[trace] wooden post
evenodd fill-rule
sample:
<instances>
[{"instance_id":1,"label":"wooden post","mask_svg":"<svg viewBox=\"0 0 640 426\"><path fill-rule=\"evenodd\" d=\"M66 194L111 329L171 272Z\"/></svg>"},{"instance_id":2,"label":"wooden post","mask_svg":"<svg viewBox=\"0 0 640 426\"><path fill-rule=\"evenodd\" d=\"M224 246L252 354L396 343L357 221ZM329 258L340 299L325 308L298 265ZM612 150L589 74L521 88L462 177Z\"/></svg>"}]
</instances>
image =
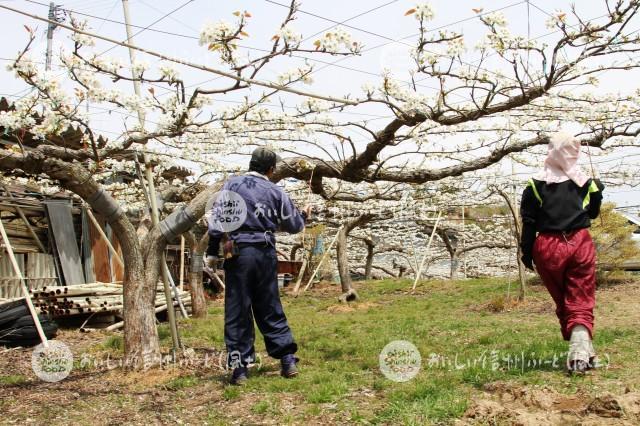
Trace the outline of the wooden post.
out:
<instances>
[{"instance_id":1,"label":"wooden post","mask_svg":"<svg viewBox=\"0 0 640 426\"><path fill-rule=\"evenodd\" d=\"M412 287L412 291L415 290L417 283L419 280L431 246L434 237L436 232L436 230L440 220L442 212L439 210L438 215L431 234L426 250L425 255L424 255L417 272L415 280Z\"/></svg>"},{"instance_id":2,"label":"wooden post","mask_svg":"<svg viewBox=\"0 0 640 426\"><path fill-rule=\"evenodd\" d=\"M226 288L224 283L217 274L216 271L213 271L213 276L219 284L223 289L227 289Z\"/></svg>"},{"instance_id":3,"label":"wooden post","mask_svg":"<svg viewBox=\"0 0 640 426\"><path fill-rule=\"evenodd\" d=\"M165 262L164 266L167 276L168 277L171 289L173 292L174 297L178 303L183 318L188 318L188 315L185 308L183 303L179 296L178 291L178 289L174 282L167 264Z\"/></svg>"},{"instance_id":4,"label":"wooden post","mask_svg":"<svg viewBox=\"0 0 640 426\"><path fill-rule=\"evenodd\" d=\"M311 285L312 282L327 256L333 247L333 246L336 242L343 227L343 225L341 225L338 229L338 231L334 237L330 244L323 254L316 268L312 274L307 284L304 289L304 291L307 291ZM295 289L294 292L296 291Z\"/></svg>"},{"instance_id":5,"label":"wooden post","mask_svg":"<svg viewBox=\"0 0 640 426\"><path fill-rule=\"evenodd\" d=\"M43 330L39 320L38 314L34 306L28 289L25 283L24 278L21 272L14 254L13 249L8 238L3 224L0 217L0 233L5 244L8 255L9 255L12 266L19 280L24 297L34 322L37 331L44 347L48 349L48 340Z\"/></svg>"},{"instance_id":6,"label":"wooden post","mask_svg":"<svg viewBox=\"0 0 640 426\"><path fill-rule=\"evenodd\" d=\"M105 233L90 209L86 209L87 214L93 224L101 237L106 243L111 253L116 261L124 268L124 264L123 260L117 251L113 246L111 242Z\"/></svg>"},{"instance_id":7,"label":"wooden post","mask_svg":"<svg viewBox=\"0 0 640 426\"><path fill-rule=\"evenodd\" d=\"M304 254L303 252L303 259L300 271L297 278L296 283L294 287L294 291L293 292L295 296L297 296L302 280L304 276L304 273L307 267L308 261L308 257L305 252ZM305 250L304 245L303 244L302 250L304 251Z\"/></svg>"}]
</instances>

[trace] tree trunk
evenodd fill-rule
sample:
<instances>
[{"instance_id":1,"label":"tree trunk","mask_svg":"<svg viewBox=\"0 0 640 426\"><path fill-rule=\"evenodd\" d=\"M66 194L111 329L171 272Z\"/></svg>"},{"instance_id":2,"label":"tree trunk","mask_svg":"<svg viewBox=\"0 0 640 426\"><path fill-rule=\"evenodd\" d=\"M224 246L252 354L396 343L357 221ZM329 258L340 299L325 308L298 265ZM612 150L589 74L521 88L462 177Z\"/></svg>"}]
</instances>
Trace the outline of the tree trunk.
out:
<instances>
[{"instance_id":1,"label":"tree trunk","mask_svg":"<svg viewBox=\"0 0 640 426\"><path fill-rule=\"evenodd\" d=\"M161 356L158 333L156 328L155 301L158 273L160 265L160 258L158 254L149 258L143 263L140 255L134 256L129 248L125 248L121 240L122 251L125 262L124 297L124 334L125 366L135 369L144 368L158 364L161 360Z\"/></svg>"},{"instance_id":2,"label":"tree trunk","mask_svg":"<svg viewBox=\"0 0 640 426\"><path fill-rule=\"evenodd\" d=\"M522 301L525 299L526 295L525 268L521 260L522 256L522 251L519 242L519 237L516 244L517 246L517 254L518 262L517 260L520 285L518 300Z\"/></svg>"},{"instance_id":3,"label":"tree trunk","mask_svg":"<svg viewBox=\"0 0 640 426\"><path fill-rule=\"evenodd\" d=\"M522 254L520 246L520 242L522 233L522 227L519 216L512 200L506 192L500 189L496 189L496 191L506 202L512 215L514 226L514 236L516 243L517 250L516 251L517 262L520 286L518 299L522 302L525 298L526 294L525 269L521 260Z\"/></svg>"},{"instance_id":4,"label":"tree trunk","mask_svg":"<svg viewBox=\"0 0 640 426\"><path fill-rule=\"evenodd\" d=\"M20 169L30 175L46 174L50 179L58 181L62 187L76 194L89 204L94 211L106 218L113 230L121 245L125 267L123 285L123 296L125 365L130 368L140 368L160 363L161 357L155 314L155 298L162 256L168 240L185 232L194 225L197 220L204 215L207 203L220 188L220 183L209 186L188 203L187 207L177 209L171 214L172 222L169 226L167 218L149 231L141 242L138 237L135 229L116 200L98 183L94 180L91 172L78 163L74 163L71 157L66 160L38 151L32 151L18 155L11 154L0 157L0 168L8 170Z\"/></svg>"},{"instance_id":5,"label":"tree trunk","mask_svg":"<svg viewBox=\"0 0 640 426\"><path fill-rule=\"evenodd\" d=\"M155 299L161 249L156 252L157 256L146 256L138 238L136 230L115 199L96 182L90 172L79 164L71 163L58 159L39 156L19 158L14 157L4 159L19 162L13 166L33 174L45 173L52 179L58 180L64 188L76 194L89 204L94 211L106 218L120 244L125 265L123 284L123 300L125 365L130 368L142 368L159 363L161 358L155 315Z\"/></svg>"},{"instance_id":6,"label":"tree trunk","mask_svg":"<svg viewBox=\"0 0 640 426\"><path fill-rule=\"evenodd\" d=\"M372 270L374 255L374 248L375 248L374 244L367 241L365 241L367 248L367 254L365 268L365 280L371 280Z\"/></svg>"},{"instance_id":7,"label":"tree trunk","mask_svg":"<svg viewBox=\"0 0 640 426\"><path fill-rule=\"evenodd\" d=\"M192 306L192 315L196 318L202 318L206 317L207 311L205 292L203 284L203 257L208 241L208 236L206 233L198 244L192 232L189 232L184 234L191 251L191 261L189 275L189 283Z\"/></svg>"},{"instance_id":8,"label":"tree trunk","mask_svg":"<svg viewBox=\"0 0 640 426\"><path fill-rule=\"evenodd\" d=\"M198 270L194 263L189 273L190 295L191 293L192 313L193 317L198 318L202 318L206 317L207 311L207 307L204 288L202 280L202 270ZM197 254L196 252L192 252L192 259L197 261L202 259L201 255Z\"/></svg>"},{"instance_id":9,"label":"tree trunk","mask_svg":"<svg viewBox=\"0 0 640 426\"><path fill-rule=\"evenodd\" d=\"M458 255L457 251L453 250L455 251L450 252L450 279L452 280L456 280L457 278L458 262Z\"/></svg>"},{"instance_id":10,"label":"tree trunk","mask_svg":"<svg viewBox=\"0 0 640 426\"><path fill-rule=\"evenodd\" d=\"M296 243L292 245L289 258L290 258L291 261L295 261L296 259L296 255L298 250L301 249L303 250L303 258L304 256L304 248L302 243Z\"/></svg>"},{"instance_id":11,"label":"tree trunk","mask_svg":"<svg viewBox=\"0 0 640 426\"><path fill-rule=\"evenodd\" d=\"M338 268L341 284L342 294L339 298L340 301L347 302L354 301L359 297L353 287L352 280L350 275L348 258L347 253L347 235L350 230L344 225L339 232L336 247Z\"/></svg>"}]
</instances>

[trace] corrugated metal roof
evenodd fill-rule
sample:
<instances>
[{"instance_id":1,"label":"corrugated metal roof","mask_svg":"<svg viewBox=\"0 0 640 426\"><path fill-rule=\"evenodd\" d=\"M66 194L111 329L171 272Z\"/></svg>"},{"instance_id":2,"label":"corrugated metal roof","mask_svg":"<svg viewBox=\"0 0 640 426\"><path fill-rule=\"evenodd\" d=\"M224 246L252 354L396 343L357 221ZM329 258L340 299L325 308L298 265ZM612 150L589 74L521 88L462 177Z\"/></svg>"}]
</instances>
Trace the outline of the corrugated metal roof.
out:
<instances>
[{"instance_id":1,"label":"corrugated metal roof","mask_svg":"<svg viewBox=\"0 0 640 426\"><path fill-rule=\"evenodd\" d=\"M640 226L640 218L639 216L624 212L619 212L621 215L634 224L638 226Z\"/></svg>"}]
</instances>

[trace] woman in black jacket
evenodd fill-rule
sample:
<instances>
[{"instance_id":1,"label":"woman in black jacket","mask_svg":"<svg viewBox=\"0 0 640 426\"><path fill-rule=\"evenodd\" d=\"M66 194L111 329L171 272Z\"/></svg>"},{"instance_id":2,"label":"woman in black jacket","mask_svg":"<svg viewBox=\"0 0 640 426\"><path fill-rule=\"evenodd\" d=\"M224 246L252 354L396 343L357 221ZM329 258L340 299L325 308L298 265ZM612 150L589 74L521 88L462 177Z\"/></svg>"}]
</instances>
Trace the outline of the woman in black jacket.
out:
<instances>
[{"instance_id":1,"label":"woman in black jacket","mask_svg":"<svg viewBox=\"0 0 640 426\"><path fill-rule=\"evenodd\" d=\"M560 131L551 138L547 157L542 171L530 180L522 195L521 212L523 227L521 244L523 265L532 270L536 269L554 301L563 337L570 342L567 363L569 372L581 374L594 366L596 359L592 342L594 318L593 313L595 302L595 265L596 257L595 248L589 232L590 221L598 216L602 200L602 191L604 187L598 180L590 179L577 165L581 142L569 134Z\"/></svg>"}]
</instances>

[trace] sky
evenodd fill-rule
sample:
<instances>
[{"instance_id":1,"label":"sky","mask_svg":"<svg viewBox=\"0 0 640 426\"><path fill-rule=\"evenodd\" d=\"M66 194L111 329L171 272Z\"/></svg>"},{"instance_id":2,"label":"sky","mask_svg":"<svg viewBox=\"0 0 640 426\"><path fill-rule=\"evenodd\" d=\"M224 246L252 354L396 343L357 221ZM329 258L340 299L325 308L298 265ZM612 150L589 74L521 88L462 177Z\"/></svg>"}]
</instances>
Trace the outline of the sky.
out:
<instances>
[{"instance_id":1,"label":"sky","mask_svg":"<svg viewBox=\"0 0 640 426\"><path fill-rule=\"evenodd\" d=\"M400 79L407 79L408 47L416 40L417 22L412 16L404 16L405 11L415 6L415 1L399 0L308 0L302 2L294 25L307 40L302 44L311 47L317 36L341 23L364 47L363 54L357 57L338 57L327 55L311 55L315 68L313 84L298 87L306 91L339 97L346 93L361 93L361 87L367 83L379 84L383 69L389 70ZM217 58L197 41L200 28L206 23L224 19L232 22L235 10L248 11L252 14L246 31L251 36L240 44L240 50L253 56L270 47L270 41L288 11L286 0L235 0L217 1L195 0L129 0L131 16L133 27L135 44L176 57L222 69ZM429 23L431 30L444 29L464 32L467 45L473 46L483 32L474 9L499 10L506 15L511 32L551 42L559 37L545 26L545 21L559 10L568 11L570 2L563 0L510 1L506 0L462 0L450 1L436 0L431 2L436 12L436 18ZM119 40L126 38L121 0L73 0L61 3L61 7L75 16L87 18L93 32ZM24 24L37 29L37 39L31 55L44 61L46 46L46 24L5 10L0 10L3 27L3 41L0 45L0 63L7 64L26 43L27 35ZM109 137L116 137L123 128L123 121L131 123L136 119L105 108L90 108L92 127ZM612 73L601 76L600 92L638 90L639 73ZM351 113L340 113L339 118L346 120L367 120L368 125L381 127L389 121L389 111L380 106L367 106ZM227 86L229 81L204 72L182 67L179 71L187 83L213 88ZM0 95L15 99L28 93L24 85L2 66L0 70ZM622 187L607 189L606 197L620 205L640 205L640 188ZM259 79L273 81L279 73L303 63L305 59L296 57L275 60L266 67ZM47 14L48 2L41 0L0 0L1 4L42 16ZM603 0L576 1L580 15L589 19L598 19L605 12ZM613 167L621 161L635 164L640 157L626 152L596 160L596 167ZM128 61L128 50L99 41L95 50ZM68 31L58 28L54 33L53 55L63 46L69 46ZM240 102L239 94L216 98L216 104L222 106ZM290 107L303 100L294 95L282 95L284 107ZM426 80L419 82L421 93L433 93L435 82ZM353 134L360 147L365 145L367 134ZM138 54L139 58L154 64L159 59ZM228 160L243 163L245 158ZM640 18L634 25L640 29ZM58 66L54 58L54 72Z\"/></svg>"}]
</instances>

